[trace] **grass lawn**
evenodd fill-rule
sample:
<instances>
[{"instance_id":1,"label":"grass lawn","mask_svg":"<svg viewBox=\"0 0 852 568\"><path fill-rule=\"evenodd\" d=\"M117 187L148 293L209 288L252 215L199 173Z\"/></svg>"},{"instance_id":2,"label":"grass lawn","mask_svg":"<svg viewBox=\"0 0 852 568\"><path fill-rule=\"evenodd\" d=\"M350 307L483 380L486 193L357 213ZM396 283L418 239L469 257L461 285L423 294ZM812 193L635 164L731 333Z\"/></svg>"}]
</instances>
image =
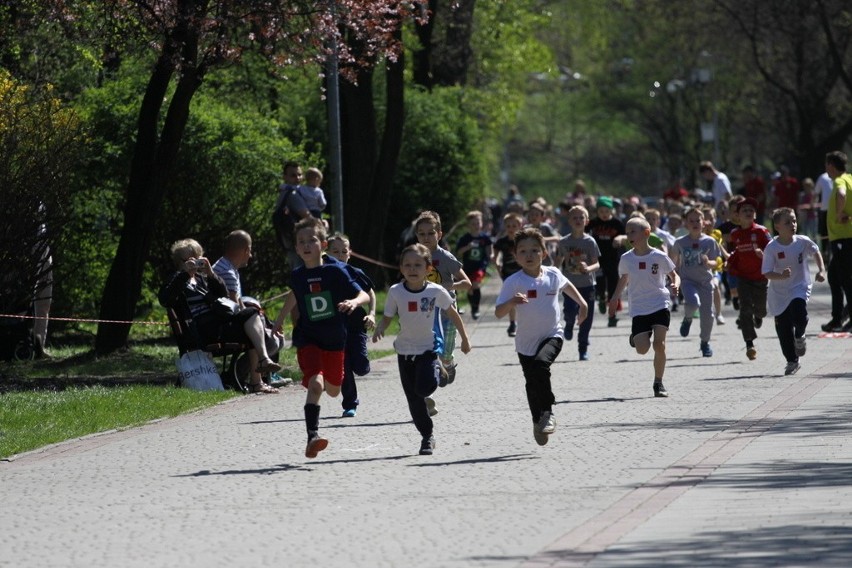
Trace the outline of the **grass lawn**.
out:
<instances>
[{"instance_id":1,"label":"grass lawn","mask_svg":"<svg viewBox=\"0 0 852 568\"><path fill-rule=\"evenodd\" d=\"M199 392L175 387L177 349L166 326L135 326L131 333L128 350L97 358L92 349L95 326L84 326L52 334L49 358L25 362L0 363L0 459L46 445L102 431L132 427L160 418L171 417L210 406L239 395L235 392ZM297 362L295 349L289 348L280 351L279 360L283 368L280 374L300 382L302 375ZM394 351L370 349L370 358L375 359L391 355ZM389 336L398 332L398 323L389 329ZM157 321L160 314L154 313L145 319ZM286 338L292 336L289 326L285 330ZM384 302L381 296L379 314Z\"/></svg>"}]
</instances>

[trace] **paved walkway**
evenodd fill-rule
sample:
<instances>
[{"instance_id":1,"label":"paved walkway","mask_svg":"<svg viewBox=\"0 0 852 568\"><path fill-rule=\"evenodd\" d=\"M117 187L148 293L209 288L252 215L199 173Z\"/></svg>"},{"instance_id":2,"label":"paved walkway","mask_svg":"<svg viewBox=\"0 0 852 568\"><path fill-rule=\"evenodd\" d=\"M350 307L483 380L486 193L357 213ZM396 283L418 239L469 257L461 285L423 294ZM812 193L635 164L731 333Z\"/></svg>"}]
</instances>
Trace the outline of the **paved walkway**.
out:
<instances>
[{"instance_id":1,"label":"paved walkway","mask_svg":"<svg viewBox=\"0 0 852 568\"><path fill-rule=\"evenodd\" d=\"M332 443L316 460L305 460L302 387L291 387L279 396L249 396L191 415L57 445L0 463L0 566L232 567L237 566L453 567L610 566L852 566L852 340L817 338L819 324L827 320L827 285L819 284L812 302L808 352L797 375L788 377L770 319L759 333L757 361L747 361L731 308L724 310L729 323L714 330L714 358L700 358L697 337L682 338L676 333L681 314L676 312L669 344L668 399L652 398L652 358L635 355L627 346L628 318L613 329L596 313L589 362L577 362L576 343L568 342L553 369L559 427L546 448L534 443L520 370L503 322L488 314L471 326L475 351L460 360L458 381L437 393L436 452L432 457L418 456L419 438L408 416L393 357L376 362L373 374L359 382L362 404L356 419L341 419L339 400L324 400L321 428Z\"/></svg>"}]
</instances>

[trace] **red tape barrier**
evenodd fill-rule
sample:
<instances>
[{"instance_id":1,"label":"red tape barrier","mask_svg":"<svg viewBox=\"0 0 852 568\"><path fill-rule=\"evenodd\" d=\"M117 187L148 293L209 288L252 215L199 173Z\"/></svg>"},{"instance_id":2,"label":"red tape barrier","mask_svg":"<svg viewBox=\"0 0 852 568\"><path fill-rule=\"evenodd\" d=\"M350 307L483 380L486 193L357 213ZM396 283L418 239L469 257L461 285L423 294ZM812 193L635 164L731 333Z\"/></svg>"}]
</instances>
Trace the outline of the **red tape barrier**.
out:
<instances>
[{"instance_id":1,"label":"red tape barrier","mask_svg":"<svg viewBox=\"0 0 852 568\"><path fill-rule=\"evenodd\" d=\"M169 325L168 322L140 321L110 320L60 317L40 317L27 315L9 314L4 314L0 313L0 318L37 319L46 319L50 321L64 321L73 322L96 323L138 324L145 325ZM350 252L352 256L389 269L398 269L398 267L364 256L354 252ZM290 293L289 291L264 300L263 303L275 300L285 296Z\"/></svg>"},{"instance_id":2,"label":"red tape barrier","mask_svg":"<svg viewBox=\"0 0 852 568\"><path fill-rule=\"evenodd\" d=\"M140 321L111 320L93 319L57 317L42 317L26 315L8 314L0 314L0 318L36 319L46 319L52 321L87 322L85 323L110 323L131 324L154 325L169 325L168 322Z\"/></svg>"},{"instance_id":3,"label":"red tape barrier","mask_svg":"<svg viewBox=\"0 0 852 568\"><path fill-rule=\"evenodd\" d=\"M357 253L355 252L351 252L351 256L364 260L376 265L387 268L391 269L398 270L399 267L388 264Z\"/></svg>"}]
</instances>

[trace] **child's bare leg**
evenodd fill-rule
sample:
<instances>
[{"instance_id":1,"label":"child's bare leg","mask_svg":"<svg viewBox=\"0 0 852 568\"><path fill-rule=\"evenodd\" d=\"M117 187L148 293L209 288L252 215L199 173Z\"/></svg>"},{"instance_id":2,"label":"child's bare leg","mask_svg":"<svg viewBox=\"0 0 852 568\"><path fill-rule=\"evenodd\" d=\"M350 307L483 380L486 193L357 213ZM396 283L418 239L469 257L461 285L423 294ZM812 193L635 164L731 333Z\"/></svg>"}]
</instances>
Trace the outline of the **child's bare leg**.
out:
<instances>
[{"instance_id":1,"label":"child's bare leg","mask_svg":"<svg viewBox=\"0 0 852 568\"><path fill-rule=\"evenodd\" d=\"M317 374L310 378L308 385L308 390L306 402L308 404L318 405L321 397L324 391L325 383L322 374ZM339 386L338 391L339 393Z\"/></svg>"},{"instance_id":2,"label":"child's bare leg","mask_svg":"<svg viewBox=\"0 0 852 568\"><path fill-rule=\"evenodd\" d=\"M341 386L335 385L328 382L324 382L324 389L326 394L331 397L337 397L341 390Z\"/></svg>"},{"instance_id":3,"label":"child's bare leg","mask_svg":"<svg viewBox=\"0 0 852 568\"><path fill-rule=\"evenodd\" d=\"M665 371L666 361L666 352L665 341L667 333L667 329L661 326L655 326L654 329L653 339L654 357L654 363L655 379L662 379Z\"/></svg>"},{"instance_id":4,"label":"child's bare leg","mask_svg":"<svg viewBox=\"0 0 852 568\"><path fill-rule=\"evenodd\" d=\"M650 350L651 346L651 332L643 332L633 336L634 345L637 353L641 355L646 354Z\"/></svg>"},{"instance_id":5,"label":"child's bare leg","mask_svg":"<svg viewBox=\"0 0 852 568\"><path fill-rule=\"evenodd\" d=\"M516 308L514 307L512 307L509 313L509 316L510 322L515 322L516 318Z\"/></svg>"}]
</instances>

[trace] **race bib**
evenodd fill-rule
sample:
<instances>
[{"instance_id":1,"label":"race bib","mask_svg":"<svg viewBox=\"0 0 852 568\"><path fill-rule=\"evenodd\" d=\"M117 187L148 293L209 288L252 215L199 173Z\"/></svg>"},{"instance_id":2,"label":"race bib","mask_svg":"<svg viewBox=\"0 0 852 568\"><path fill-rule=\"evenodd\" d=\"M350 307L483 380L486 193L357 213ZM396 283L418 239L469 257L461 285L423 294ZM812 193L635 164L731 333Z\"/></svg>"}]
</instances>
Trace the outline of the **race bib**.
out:
<instances>
[{"instance_id":1,"label":"race bib","mask_svg":"<svg viewBox=\"0 0 852 568\"><path fill-rule=\"evenodd\" d=\"M332 318L335 314L335 310L330 291L328 291L305 295L305 299L307 310L307 316L310 321L314 322Z\"/></svg>"}]
</instances>

